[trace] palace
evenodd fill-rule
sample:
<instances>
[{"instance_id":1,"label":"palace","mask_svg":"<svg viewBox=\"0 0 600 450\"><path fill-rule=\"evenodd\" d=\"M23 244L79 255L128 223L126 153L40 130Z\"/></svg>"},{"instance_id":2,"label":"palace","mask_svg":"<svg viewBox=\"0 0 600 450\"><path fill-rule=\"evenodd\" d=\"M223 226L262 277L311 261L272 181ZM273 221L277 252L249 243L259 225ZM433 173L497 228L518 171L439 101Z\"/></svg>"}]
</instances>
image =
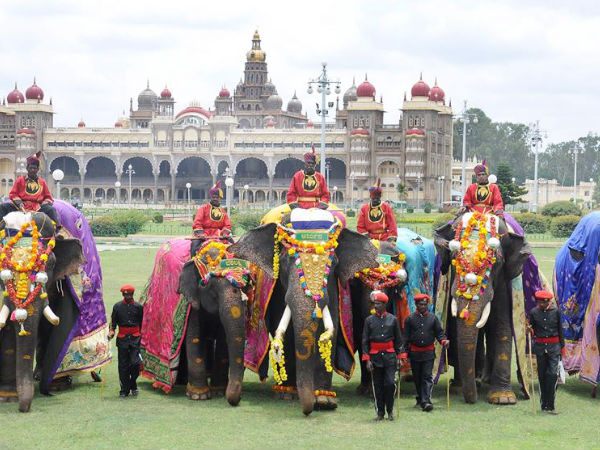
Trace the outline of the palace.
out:
<instances>
[{"instance_id":1,"label":"palace","mask_svg":"<svg viewBox=\"0 0 600 450\"><path fill-rule=\"evenodd\" d=\"M302 155L315 144L319 154L321 127L308 119L295 92L283 110L283 101L268 75L266 56L257 31L246 55L244 75L232 93L223 87L214 100L214 108L205 108L194 102L176 112L174 95L166 86L158 96L148 85L138 96L136 109L131 99L129 115L118 119L112 128L100 128L86 125L83 120L73 127L54 127L52 99L44 104L44 93L35 80L23 95L15 85L0 107L0 192L6 196L16 176L25 172L25 158L39 149L43 151L43 175L52 186L51 172L61 168L65 177L60 183L60 196L64 199L76 198L86 201L152 203L187 201L189 192L193 201L205 199L212 184L227 175L234 179L233 201L283 203L292 174L303 166ZM446 104L445 93L436 83L431 87L421 79L412 87L409 101L405 93L401 117L398 123L384 124L384 102L377 99L375 86L366 79L357 86L353 83L335 103L335 122L327 123L326 130L327 177L332 195L339 204L368 198L368 189L378 177L382 179L383 199L400 200L397 190L398 183L406 185L406 199L410 203L436 202L441 194L444 200L450 200L452 179L452 107Z\"/></svg>"}]
</instances>

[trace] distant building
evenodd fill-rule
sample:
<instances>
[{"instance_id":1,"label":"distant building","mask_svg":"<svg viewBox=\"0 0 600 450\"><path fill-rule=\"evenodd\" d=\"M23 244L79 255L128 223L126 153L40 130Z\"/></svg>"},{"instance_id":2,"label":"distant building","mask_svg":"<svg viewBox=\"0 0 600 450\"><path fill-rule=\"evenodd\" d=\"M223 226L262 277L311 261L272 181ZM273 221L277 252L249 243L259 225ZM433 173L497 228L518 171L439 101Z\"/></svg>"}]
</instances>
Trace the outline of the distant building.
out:
<instances>
[{"instance_id":1,"label":"distant building","mask_svg":"<svg viewBox=\"0 0 600 450\"><path fill-rule=\"evenodd\" d=\"M173 93L166 87L157 95L148 85L138 96L136 109L131 98L129 116L119 118L111 128L94 127L82 120L74 127L52 127L52 103L43 104L43 93L36 83L28 89L25 97L15 89L0 108L0 172L7 186L11 184L25 156L39 149L43 149L45 177L51 181L50 172L59 168L66 174L61 184L61 197L110 202L152 202L171 202L187 200L186 182L192 183L191 196L194 201L207 198L209 186L228 173L234 178L234 199L240 199L246 191L249 202L284 203L291 176L303 166L302 155L314 145L320 148L321 127L308 119L295 92L283 110L283 100L268 75L266 56L257 31L246 57L243 77L232 93L223 86L215 98L213 110L194 102L176 112ZM452 110L437 82L431 88L421 79L412 87L410 101L405 94L400 122L392 124L384 124L384 106L382 98L376 99L376 89L366 77L357 87L354 82L336 103L335 122L327 123L326 142L329 185L331 192L337 187L337 201L341 203L368 198L368 188L380 177L385 199L399 200L397 189L399 182L406 186L408 203L416 203L417 195L421 203L450 200L452 188Z\"/></svg>"},{"instance_id":2,"label":"distant building","mask_svg":"<svg viewBox=\"0 0 600 450\"><path fill-rule=\"evenodd\" d=\"M556 201L573 201L573 186L561 186L556 179L549 180L542 178L538 178L538 212L547 204ZM588 181L582 181L578 184L577 191L577 203L582 204L586 207L591 208L593 203L592 196L597 184L592 180ZM535 185L534 180L526 179L524 187L529 191L522 197L529 208L531 210L535 202Z\"/></svg>"}]
</instances>

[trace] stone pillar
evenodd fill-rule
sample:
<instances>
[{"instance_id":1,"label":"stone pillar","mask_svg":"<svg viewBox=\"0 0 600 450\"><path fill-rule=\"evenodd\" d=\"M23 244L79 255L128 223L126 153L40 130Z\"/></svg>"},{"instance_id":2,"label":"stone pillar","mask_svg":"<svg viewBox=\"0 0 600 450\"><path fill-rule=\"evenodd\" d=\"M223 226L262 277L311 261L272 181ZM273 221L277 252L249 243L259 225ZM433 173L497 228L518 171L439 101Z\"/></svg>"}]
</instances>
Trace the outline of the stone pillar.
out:
<instances>
[{"instance_id":1,"label":"stone pillar","mask_svg":"<svg viewBox=\"0 0 600 450\"><path fill-rule=\"evenodd\" d=\"M171 186L170 201L172 202L176 201L175 182L176 177L176 173L172 172L170 173L171 179Z\"/></svg>"}]
</instances>

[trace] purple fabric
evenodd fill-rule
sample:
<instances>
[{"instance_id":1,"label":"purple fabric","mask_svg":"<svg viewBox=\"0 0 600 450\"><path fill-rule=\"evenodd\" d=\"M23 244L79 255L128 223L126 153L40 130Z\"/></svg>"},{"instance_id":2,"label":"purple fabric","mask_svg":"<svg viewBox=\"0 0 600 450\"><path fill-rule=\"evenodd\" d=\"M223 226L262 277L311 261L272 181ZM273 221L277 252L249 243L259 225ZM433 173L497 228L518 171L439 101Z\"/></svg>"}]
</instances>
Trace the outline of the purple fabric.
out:
<instances>
[{"instance_id":1,"label":"purple fabric","mask_svg":"<svg viewBox=\"0 0 600 450\"><path fill-rule=\"evenodd\" d=\"M83 287L83 294L81 300L68 277L66 281L74 300L78 306L80 311L79 319L70 333L52 370L50 379L53 378L73 339L80 336L84 336L104 326L107 322L102 291L102 277L100 259L90 227L84 215L70 204L60 200L55 200L54 205L62 224L73 236L81 241L86 262L82 265Z\"/></svg>"}]
</instances>

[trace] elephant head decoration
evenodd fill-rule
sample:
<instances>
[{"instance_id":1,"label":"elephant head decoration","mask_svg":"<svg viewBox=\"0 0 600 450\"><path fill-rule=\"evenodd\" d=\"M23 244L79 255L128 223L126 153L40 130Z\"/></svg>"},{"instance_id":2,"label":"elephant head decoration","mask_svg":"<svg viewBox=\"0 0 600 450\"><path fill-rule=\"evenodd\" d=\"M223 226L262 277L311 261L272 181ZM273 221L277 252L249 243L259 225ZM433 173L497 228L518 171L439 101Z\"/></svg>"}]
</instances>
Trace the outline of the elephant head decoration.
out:
<instances>
[{"instance_id":1,"label":"elephant head decoration","mask_svg":"<svg viewBox=\"0 0 600 450\"><path fill-rule=\"evenodd\" d=\"M0 350L2 354L0 361L0 398L9 401L17 399L19 403L19 410L27 413L30 409L34 391L33 380L33 364L38 341L38 330L42 316L55 326L59 326L60 320L49 306L49 294L46 290L46 285L51 292L54 282L76 271L84 261L81 243L75 239L54 240L55 227L51 220L44 213L31 213L25 214L18 212L8 214L4 219L5 225L0 232L0 276L4 293L2 305L0 309ZM43 364L46 355L38 355L38 364ZM42 367L42 377L46 373Z\"/></svg>"},{"instance_id":2,"label":"elephant head decoration","mask_svg":"<svg viewBox=\"0 0 600 450\"><path fill-rule=\"evenodd\" d=\"M296 385L302 410L308 416L316 406L330 409L338 406L331 394L332 367L341 356L336 354L336 342L340 336L339 291L338 282L345 283L363 268L378 267L377 251L366 237L342 227L340 222L328 212L296 209L280 223L270 223L251 230L229 248L235 255L255 264L270 277L277 280L265 318L269 330L274 337L271 347L271 357L276 380L292 388ZM349 354L347 361L353 363L353 357ZM306 229L319 230L311 233ZM282 364L285 360L285 366L282 371Z\"/></svg>"},{"instance_id":3,"label":"elephant head decoration","mask_svg":"<svg viewBox=\"0 0 600 450\"><path fill-rule=\"evenodd\" d=\"M449 223L435 231L435 243L441 259L441 269L444 274L451 268L451 274L448 331L451 343L450 353L455 367L455 383L461 386L466 403L473 403L477 401L476 379L476 358L480 330L484 330L486 338L485 371L491 387L487 396L488 402L502 404L513 404L517 401L510 382L512 345L510 282L521 273L523 265L531 253L530 247L520 235L508 231L504 221L495 216L477 212L464 214L455 221L454 229Z\"/></svg>"}]
</instances>

